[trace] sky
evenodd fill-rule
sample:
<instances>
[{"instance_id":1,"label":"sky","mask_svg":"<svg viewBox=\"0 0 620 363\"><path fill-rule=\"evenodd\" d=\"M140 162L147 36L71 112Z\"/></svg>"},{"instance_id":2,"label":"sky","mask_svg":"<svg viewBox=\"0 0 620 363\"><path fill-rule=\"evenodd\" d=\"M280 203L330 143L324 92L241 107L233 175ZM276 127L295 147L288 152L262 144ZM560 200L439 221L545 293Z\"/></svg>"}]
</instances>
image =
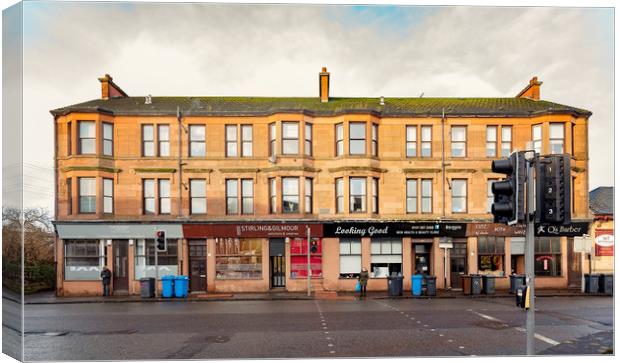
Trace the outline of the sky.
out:
<instances>
[{"instance_id":1,"label":"sky","mask_svg":"<svg viewBox=\"0 0 620 363\"><path fill-rule=\"evenodd\" d=\"M101 97L98 78L107 72L131 96L151 95L156 96L317 96L317 74L324 65L331 74L330 94L337 97L416 97L423 93L425 97L514 97L534 75L543 82L540 98L593 111L589 124L590 189L613 184L614 46L613 8L400 6L274 5L126 3L68 3L31 1L24 4L24 64L24 130L29 146L24 151L25 206L43 206L53 211L53 118L48 110ZM12 174L4 172L4 185L15 185Z\"/></svg>"}]
</instances>

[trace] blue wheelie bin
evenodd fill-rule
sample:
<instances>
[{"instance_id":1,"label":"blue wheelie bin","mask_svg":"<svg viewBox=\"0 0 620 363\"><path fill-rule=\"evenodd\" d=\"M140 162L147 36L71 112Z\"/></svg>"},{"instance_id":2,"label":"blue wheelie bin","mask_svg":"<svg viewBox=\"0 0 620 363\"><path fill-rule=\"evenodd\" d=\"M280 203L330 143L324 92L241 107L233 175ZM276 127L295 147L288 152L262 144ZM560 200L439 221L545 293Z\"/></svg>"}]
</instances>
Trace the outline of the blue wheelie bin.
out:
<instances>
[{"instance_id":1,"label":"blue wheelie bin","mask_svg":"<svg viewBox=\"0 0 620 363\"><path fill-rule=\"evenodd\" d=\"M161 277L162 285L162 297L166 298L170 298L173 297L174 293L173 286L174 280L174 276L170 275L165 275Z\"/></svg>"},{"instance_id":2,"label":"blue wheelie bin","mask_svg":"<svg viewBox=\"0 0 620 363\"><path fill-rule=\"evenodd\" d=\"M412 295L415 296L421 296L422 292L422 285L423 275L419 274L415 275L411 275L412 290Z\"/></svg>"},{"instance_id":3,"label":"blue wheelie bin","mask_svg":"<svg viewBox=\"0 0 620 363\"><path fill-rule=\"evenodd\" d=\"M186 297L187 297L188 293L188 277L186 276L176 276L175 279L174 283L174 287L175 297L179 298Z\"/></svg>"}]
</instances>

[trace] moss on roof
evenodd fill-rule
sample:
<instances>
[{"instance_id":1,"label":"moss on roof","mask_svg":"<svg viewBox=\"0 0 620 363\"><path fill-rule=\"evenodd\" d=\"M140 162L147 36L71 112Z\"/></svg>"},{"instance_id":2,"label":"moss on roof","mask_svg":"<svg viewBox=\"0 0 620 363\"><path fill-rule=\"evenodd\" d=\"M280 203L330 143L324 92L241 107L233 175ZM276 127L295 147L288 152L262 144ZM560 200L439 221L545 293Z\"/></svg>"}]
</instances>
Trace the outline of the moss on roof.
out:
<instances>
[{"instance_id":1,"label":"moss on roof","mask_svg":"<svg viewBox=\"0 0 620 363\"><path fill-rule=\"evenodd\" d=\"M184 116L263 116L278 113L301 113L313 116L331 116L349 113L369 113L381 116L440 116L444 110L447 115L474 116L530 116L554 113L571 113L577 115L590 116L590 111L546 101L535 101L523 98L385 98L385 105L381 106L379 98L330 98L329 102L321 103L318 97L200 97L152 97L152 104L145 104L145 97L127 97L104 100L97 99L49 111L55 116L65 115L72 112L96 112L114 115L151 115L155 116L176 115L177 106Z\"/></svg>"}]
</instances>

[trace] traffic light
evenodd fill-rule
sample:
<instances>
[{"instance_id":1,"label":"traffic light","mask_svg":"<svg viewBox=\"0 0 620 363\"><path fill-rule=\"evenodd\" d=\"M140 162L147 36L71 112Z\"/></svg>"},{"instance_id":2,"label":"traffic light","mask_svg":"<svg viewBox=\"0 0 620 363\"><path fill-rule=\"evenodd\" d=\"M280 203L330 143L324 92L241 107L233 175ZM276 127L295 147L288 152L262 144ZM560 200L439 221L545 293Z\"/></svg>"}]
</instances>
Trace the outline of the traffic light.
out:
<instances>
[{"instance_id":1,"label":"traffic light","mask_svg":"<svg viewBox=\"0 0 620 363\"><path fill-rule=\"evenodd\" d=\"M523 222L525 214L524 201L526 172L524 152L513 152L508 159L492 160L492 171L496 173L507 175L503 181L493 182L491 190L494 196L494 202L491 208L495 223L504 223L510 225Z\"/></svg>"},{"instance_id":2,"label":"traffic light","mask_svg":"<svg viewBox=\"0 0 620 363\"><path fill-rule=\"evenodd\" d=\"M311 245L310 249L311 253L316 253L318 250L318 244L317 240L311 240Z\"/></svg>"},{"instance_id":3,"label":"traffic light","mask_svg":"<svg viewBox=\"0 0 620 363\"><path fill-rule=\"evenodd\" d=\"M165 231L161 230L156 232L156 247L158 252L165 252L167 249L167 245L166 240Z\"/></svg>"},{"instance_id":4,"label":"traffic light","mask_svg":"<svg viewBox=\"0 0 620 363\"><path fill-rule=\"evenodd\" d=\"M560 155L552 155L539 158L536 170L537 175L536 182L536 221L540 223L570 224L571 220L571 187L570 164L570 156L565 154Z\"/></svg>"}]
</instances>

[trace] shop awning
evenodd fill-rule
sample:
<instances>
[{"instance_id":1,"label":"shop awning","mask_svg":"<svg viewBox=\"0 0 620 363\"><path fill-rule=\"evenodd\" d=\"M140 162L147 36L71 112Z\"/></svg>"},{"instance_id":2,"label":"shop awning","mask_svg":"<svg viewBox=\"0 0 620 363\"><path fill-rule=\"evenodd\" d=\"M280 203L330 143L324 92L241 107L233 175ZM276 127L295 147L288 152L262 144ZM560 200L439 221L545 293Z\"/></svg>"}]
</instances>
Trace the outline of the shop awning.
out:
<instances>
[{"instance_id":1,"label":"shop awning","mask_svg":"<svg viewBox=\"0 0 620 363\"><path fill-rule=\"evenodd\" d=\"M56 223L56 229L61 239L127 239L150 238L155 238L156 231L162 230L166 232L166 238L183 238L182 225L170 223L156 224L109 223L74 223L68 224Z\"/></svg>"}]
</instances>

